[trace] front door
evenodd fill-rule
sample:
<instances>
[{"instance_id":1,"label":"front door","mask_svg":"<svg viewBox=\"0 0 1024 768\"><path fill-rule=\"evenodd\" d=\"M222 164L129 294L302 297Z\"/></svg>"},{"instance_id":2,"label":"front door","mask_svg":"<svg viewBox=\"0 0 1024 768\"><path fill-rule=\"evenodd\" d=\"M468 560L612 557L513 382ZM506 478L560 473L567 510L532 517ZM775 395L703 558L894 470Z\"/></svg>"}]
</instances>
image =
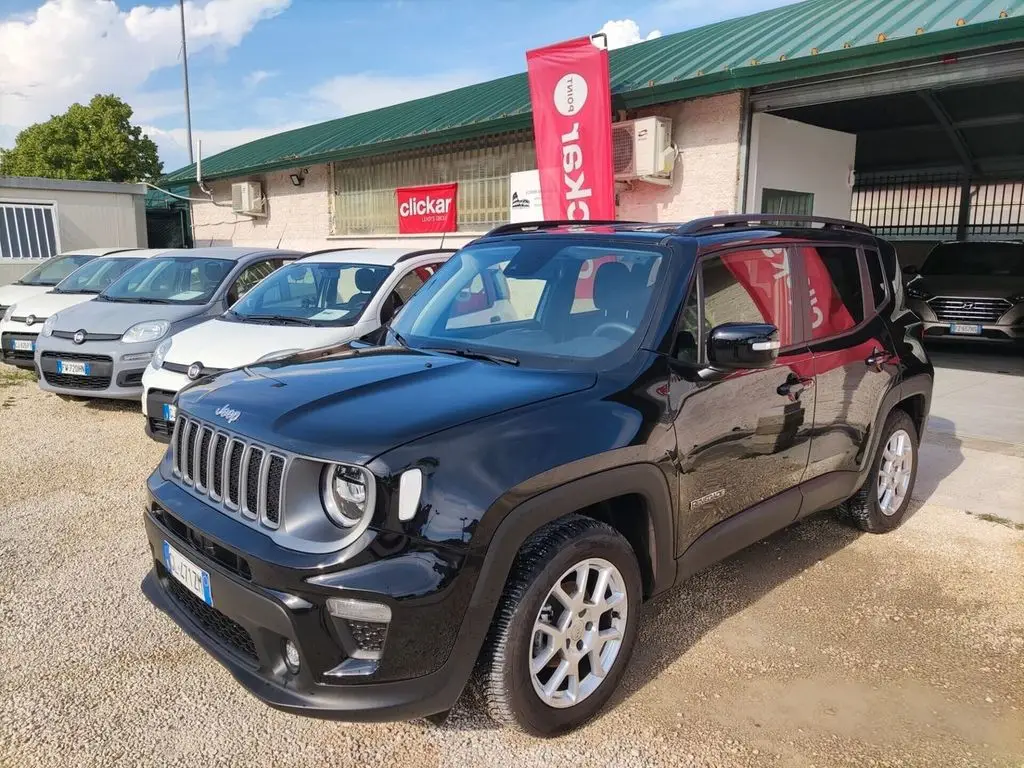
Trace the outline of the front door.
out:
<instances>
[{"instance_id":1,"label":"front door","mask_svg":"<svg viewBox=\"0 0 1024 768\"><path fill-rule=\"evenodd\" d=\"M747 249L706 256L700 261L681 326L682 344L676 353L684 364L673 377L670 393L676 427L679 467L680 523L677 527L677 553L681 553L706 530L740 512L796 486L803 477L807 463L814 410L815 387L810 353L802 341L802 317L794 305L789 253L786 249ZM736 372L712 381L685 373L691 363L694 373L706 365L705 352L708 335L715 326L731 322L769 323L777 327L782 348L775 364L771 368ZM799 494L794 494L793 518L799 510Z\"/></svg>"},{"instance_id":2,"label":"front door","mask_svg":"<svg viewBox=\"0 0 1024 768\"><path fill-rule=\"evenodd\" d=\"M813 357L817 394L814 431L806 480L833 472L854 472L864 465L871 430L883 398L897 380L899 368L892 341L879 311L892 299L876 252L848 246L819 245L798 248L809 288L809 347Z\"/></svg>"}]
</instances>

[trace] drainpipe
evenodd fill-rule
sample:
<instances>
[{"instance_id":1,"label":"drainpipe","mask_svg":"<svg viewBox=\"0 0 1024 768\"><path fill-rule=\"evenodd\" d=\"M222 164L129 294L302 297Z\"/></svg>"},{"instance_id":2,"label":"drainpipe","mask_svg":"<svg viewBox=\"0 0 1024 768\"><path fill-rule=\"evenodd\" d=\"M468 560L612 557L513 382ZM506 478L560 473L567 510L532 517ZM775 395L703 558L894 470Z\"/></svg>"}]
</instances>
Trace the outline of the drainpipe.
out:
<instances>
[{"instance_id":1,"label":"drainpipe","mask_svg":"<svg viewBox=\"0 0 1024 768\"><path fill-rule=\"evenodd\" d=\"M737 175L737 196L735 209L737 213L746 213L749 172L749 150L752 127L752 108L749 89L741 91L741 111L739 133L739 151Z\"/></svg>"}]
</instances>

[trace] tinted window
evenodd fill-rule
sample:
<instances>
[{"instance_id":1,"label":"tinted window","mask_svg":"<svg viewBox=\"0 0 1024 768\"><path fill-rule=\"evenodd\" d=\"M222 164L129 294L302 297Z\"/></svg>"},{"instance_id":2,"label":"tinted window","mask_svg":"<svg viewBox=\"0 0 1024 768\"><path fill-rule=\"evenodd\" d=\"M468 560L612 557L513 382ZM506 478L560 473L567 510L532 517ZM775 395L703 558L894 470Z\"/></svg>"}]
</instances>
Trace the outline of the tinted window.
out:
<instances>
[{"instance_id":1,"label":"tinted window","mask_svg":"<svg viewBox=\"0 0 1024 768\"><path fill-rule=\"evenodd\" d=\"M77 269L95 258L94 256L82 255L70 255L51 258L30 271L16 283L23 285L48 286L55 286Z\"/></svg>"},{"instance_id":2,"label":"tinted window","mask_svg":"<svg viewBox=\"0 0 1024 768\"><path fill-rule=\"evenodd\" d=\"M726 323L766 323L778 327L780 344L785 347L793 343L793 324L794 320L789 255L785 249L758 249L749 251L736 251L705 260L701 269L704 292L704 337L713 327Z\"/></svg>"},{"instance_id":3,"label":"tinted window","mask_svg":"<svg viewBox=\"0 0 1024 768\"><path fill-rule=\"evenodd\" d=\"M344 263L321 263L299 262L282 267L261 282L232 307L231 315L240 318L258 317L262 320L299 320L312 325L353 325L391 271L387 266Z\"/></svg>"},{"instance_id":4,"label":"tinted window","mask_svg":"<svg viewBox=\"0 0 1024 768\"><path fill-rule=\"evenodd\" d=\"M982 243L953 243L940 245L933 249L920 270L923 275L964 276L1003 276L1024 277L1024 245L1013 243Z\"/></svg>"},{"instance_id":5,"label":"tinted window","mask_svg":"<svg viewBox=\"0 0 1024 768\"><path fill-rule=\"evenodd\" d=\"M881 261L877 252L870 250L865 250L864 254L873 296L874 307L877 309L884 304L887 294L887 281L883 273Z\"/></svg>"},{"instance_id":6,"label":"tinted window","mask_svg":"<svg viewBox=\"0 0 1024 768\"><path fill-rule=\"evenodd\" d=\"M483 243L462 249L441 269L438 280L432 280L414 295L392 326L413 346L467 349L508 354L558 366L608 355L638 340L656 287L648 279L663 257L660 250L633 245L620 249L601 248L560 236L536 238L513 243ZM585 261L612 255L615 259L598 267L593 277L594 312L586 315L570 314Z\"/></svg>"},{"instance_id":7,"label":"tinted window","mask_svg":"<svg viewBox=\"0 0 1024 768\"><path fill-rule=\"evenodd\" d=\"M111 284L101 295L110 300L130 302L146 302L192 304L206 304L236 264L233 260L183 256L155 258L148 259Z\"/></svg>"},{"instance_id":8,"label":"tinted window","mask_svg":"<svg viewBox=\"0 0 1024 768\"><path fill-rule=\"evenodd\" d=\"M855 248L844 247L820 246L800 248L809 282L812 338L816 339L825 338L851 329L864 320L864 301L858 254Z\"/></svg>"},{"instance_id":9,"label":"tinted window","mask_svg":"<svg viewBox=\"0 0 1024 768\"><path fill-rule=\"evenodd\" d=\"M230 303L234 303L240 297L245 295L254 287L280 267L285 261L281 259L272 259L254 263L245 268L239 275L231 289L228 298Z\"/></svg>"},{"instance_id":10,"label":"tinted window","mask_svg":"<svg viewBox=\"0 0 1024 768\"><path fill-rule=\"evenodd\" d=\"M142 261L138 258L104 258L92 260L77 270L60 283L54 290L55 293L98 293L105 289L109 284Z\"/></svg>"}]
</instances>

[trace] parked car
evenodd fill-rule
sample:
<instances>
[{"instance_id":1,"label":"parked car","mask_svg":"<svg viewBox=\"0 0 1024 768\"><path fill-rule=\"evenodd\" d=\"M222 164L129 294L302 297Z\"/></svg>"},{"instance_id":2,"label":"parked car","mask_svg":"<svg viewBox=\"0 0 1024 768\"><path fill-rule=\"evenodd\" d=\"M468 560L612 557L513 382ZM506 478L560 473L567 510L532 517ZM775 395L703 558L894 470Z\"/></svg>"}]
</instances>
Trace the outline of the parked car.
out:
<instances>
[{"instance_id":1,"label":"parked car","mask_svg":"<svg viewBox=\"0 0 1024 768\"><path fill-rule=\"evenodd\" d=\"M36 342L34 363L40 374L39 384L42 390L70 396L139 400L142 395L142 375L159 343L177 332L219 314L275 269L301 255L293 251L238 247L217 247L186 250L151 258L132 268L92 300L49 316Z\"/></svg>"},{"instance_id":2,"label":"parked car","mask_svg":"<svg viewBox=\"0 0 1024 768\"><path fill-rule=\"evenodd\" d=\"M35 344L43 324L50 315L90 300L100 293L114 280L145 259L158 254L167 253L167 249L137 249L119 251L90 260L48 291L22 301L8 311L0 322L0 361L15 366L28 369L33 369Z\"/></svg>"},{"instance_id":3,"label":"parked car","mask_svg":"<svg viewBox=\"0 0 1024 768\"><path fill-rule=\"evenodd\" d=\"M273 273L224 314L183 331L161 342L143 376L143 403L147 435L166 443L170 436L174 418L174 399L180 389L191 381L235 367L316 347L343 343L360 337L386 324L423 283L449 258L453 250L365 249L341 249L313 253Z\"/></svg>"},{"instance_id":4,"label":"parked car","mask_svg":"<svg viewBox=\"0 0 1024 768\"><path fill-rule=\"evenodd\" d=\"M1024 342L1024 242L995 241L943 242L931 251L920 269L906 268L908 305L923 321L925 340L971 339L1001 342Z\"/></svg>"},{"instance_id":5,"label":"parked car","mask_svg":"<svg viewBox=\"0 0 1024 768\"><path fill-rule=\"evenodd\" d=\"M378 346L355 343L333 355L303 354L237 369L194 384L181 393L171 446L149 481L145 524L154 564L144 584L145 594L262 700L289 712L348 720L403 719L444 713L453 706L478 663L485 707L495 720L546 737L589 720L614 693L634 645L641 604L712 563L814 512L837 507L863 531L890 532L908 515L934 377L916 319L907 309L894 249L860 224L785 216L724 216L680 225L546 223L503 226L462 249L405 305ZM500 270L518 315L514 321L461 323L459 298L486 270Z\"/></svg>"},{"instance_id":6,"label":"parked car","mask_svg":"<svg viewBox=\"0 0 1024 768\"><path fill-rule=\"evenodd\" d=\"M0 286L0 317L4 316L15 305L19 302L48 291L77 269L92 259L118 251L129 250L122 248L99 248L95 249L84 249L58 254L52 257L30 270L18 280L8 285Z\"/></svg>"}]
</instances>

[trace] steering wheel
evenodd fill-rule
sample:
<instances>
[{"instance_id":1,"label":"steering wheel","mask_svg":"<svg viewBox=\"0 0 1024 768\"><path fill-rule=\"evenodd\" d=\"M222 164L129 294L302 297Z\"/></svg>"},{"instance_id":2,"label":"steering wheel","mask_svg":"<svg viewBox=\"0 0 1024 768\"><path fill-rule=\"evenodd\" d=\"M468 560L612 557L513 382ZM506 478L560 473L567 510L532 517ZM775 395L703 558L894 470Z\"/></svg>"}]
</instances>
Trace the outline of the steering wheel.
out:
<instances>
[{"instance_id":1,"label":"steering wheel","mask_svg":"<svg viewBox=\"0 0 1024 768\"><path fill-rule=\"evenodd\" d=\"M618 331L624 333L627 337L632 336L636 329L624 323L612 321L603 323L596 328L593 332L594 335L608 335L604 332L609 330Z\"/></svg>"}]
</instances>

